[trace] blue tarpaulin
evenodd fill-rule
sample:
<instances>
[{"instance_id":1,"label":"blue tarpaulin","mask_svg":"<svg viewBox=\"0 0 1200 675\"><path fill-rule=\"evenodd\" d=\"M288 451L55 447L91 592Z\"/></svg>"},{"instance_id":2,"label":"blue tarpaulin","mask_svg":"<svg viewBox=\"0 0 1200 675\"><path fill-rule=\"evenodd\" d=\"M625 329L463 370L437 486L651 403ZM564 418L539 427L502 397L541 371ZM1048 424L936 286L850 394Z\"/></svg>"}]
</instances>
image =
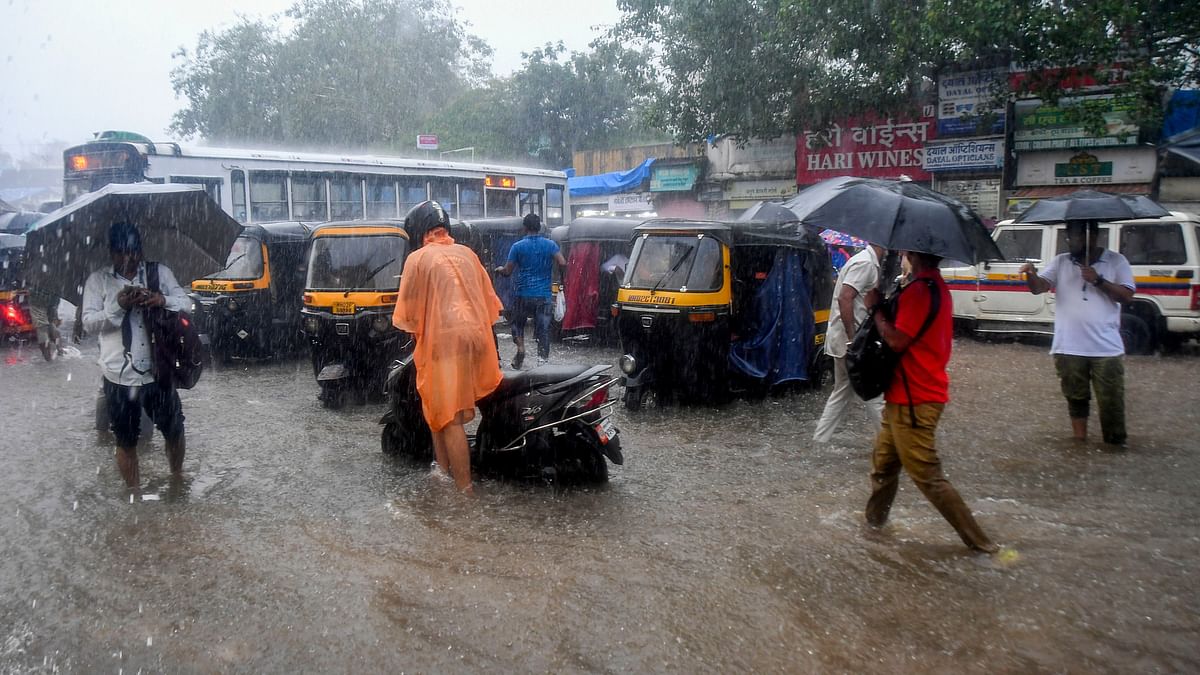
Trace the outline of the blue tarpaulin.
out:
<instances>
[{"instance_id":1,"label":"blue tarpaulin","mask_svg":"<svg viewBox=\"0 0 1200 675\"><path fill-rule=\"evenodd\" d=\"M568 189L571 197L595 196L613 194L617 194L634 190L649 177L651 166L656 159L649 158L636 168L626 171L601 174L589 176L568 177Z\"/></svg>"},{"instance_id":2,"label":"blue tarpaulin","mask_svg":"<svg viewBox=\"0 0 1200 675\"><path fill-rule=\"evenodd\" d=\"M737 372L771 385L798 380L807 380L810 351L813 344L815 329L809 281L804 266L804 252L795 249L781 248L776 252L771 271L755 294L752 307L747 307L747 322L745 334L730 347L729 366Z\"/></svg>"},{"instance_id":3,"label":"blue tarpaulin","mask_svg":"<svg viewBox=\"0 0 1200 675\"><path fill-rule=\"evenodd\" d=\"M1200 126L1200 90L1177 90L1172 96L1163 123L1162 136L1167 139Z\"/></svg>"}]
</instances>

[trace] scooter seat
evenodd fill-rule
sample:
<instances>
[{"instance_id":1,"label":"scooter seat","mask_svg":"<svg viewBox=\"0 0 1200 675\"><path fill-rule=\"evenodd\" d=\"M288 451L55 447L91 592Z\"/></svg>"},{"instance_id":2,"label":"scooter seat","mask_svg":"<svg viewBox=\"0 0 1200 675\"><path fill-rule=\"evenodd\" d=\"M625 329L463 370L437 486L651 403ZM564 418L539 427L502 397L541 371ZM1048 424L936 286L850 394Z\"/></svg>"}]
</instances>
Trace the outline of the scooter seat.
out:
<instances>
[{"instance_id":1,"label":"scooter seat","mask_svg":"<svg viewBox=\"0 0 1200 675\"><path fill-rule=\"evenodd\" d=\"M578 376L587 371L591 366L573 365L546 365L523 371L503 371L503 379L495 391L487 398L498 397L503 397L528 391L541 386L565 381Z\"/></svg>"}]
</instances>

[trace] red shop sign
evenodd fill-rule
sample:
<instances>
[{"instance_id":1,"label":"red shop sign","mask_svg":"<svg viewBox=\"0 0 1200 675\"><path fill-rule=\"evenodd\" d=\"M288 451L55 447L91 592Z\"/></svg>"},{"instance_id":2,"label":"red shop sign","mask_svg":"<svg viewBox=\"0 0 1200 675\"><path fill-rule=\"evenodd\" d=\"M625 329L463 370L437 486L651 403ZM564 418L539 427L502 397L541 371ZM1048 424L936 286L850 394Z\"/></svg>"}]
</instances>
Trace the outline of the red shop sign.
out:
<instances>
[{"instance_id":1,"label":"red shop sign","mask_svg":"<svg viewBox=\"0 0 1200 675\"><path fill-rule=\"evenodd\" d=\"M923 169L924 143L935 138L936 130L936 118L929 116L913 121L864 117L846 119L821 130L807 131L797 137L797 185L809 185L828 178L848 175L882 178L899 178L902 174L916 181L930 181L931 175Z\"/></svg>"}]
</instances>

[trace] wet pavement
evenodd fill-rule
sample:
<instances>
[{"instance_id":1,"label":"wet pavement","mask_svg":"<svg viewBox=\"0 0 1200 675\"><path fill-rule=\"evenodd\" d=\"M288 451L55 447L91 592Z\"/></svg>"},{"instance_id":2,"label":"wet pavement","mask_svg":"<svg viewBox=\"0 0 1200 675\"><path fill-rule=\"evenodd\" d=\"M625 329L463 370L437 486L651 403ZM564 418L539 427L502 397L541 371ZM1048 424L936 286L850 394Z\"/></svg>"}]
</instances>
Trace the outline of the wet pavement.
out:
<instances>
[{"instance_id":1,"label":"wet pavement","mask_svg":"<svg viewBox=\"0 0 1200 675\"><path fill-rule=\"evenodd\" d=\"M825 393L735 402L723 408L669 408L617 416L627 460L604 487L557 492L545 486L482 481L477 499L463 498L414 464L379 453L379 404L323 411L307 360L242 364L209 373L183 398L188 427L186 480L172 485L158 434L141 454L146 499L132 503L116 472L109 443L91 428L98 379L94 343L50 364L33 348L0 348L0 533L0 673L17 672L1039 672L1194 672L1200 668L1200 585L1194 560L1200 550L1197 436L1200 432L1200 358L1194 353L1126 359L1130 449L1117 453L1102 448L1093 412L1093 443L1073 444L1045 344L991 343L957 339L949 404L938 442L949 475L990 535L1015 551L1000 559L972 555L906 478L887 527L877 533L863 526L871 436L860 411L828 447L809 442ZM551 362L615 362L616 349L562 344Z\"/></svg>"}]
</instances>

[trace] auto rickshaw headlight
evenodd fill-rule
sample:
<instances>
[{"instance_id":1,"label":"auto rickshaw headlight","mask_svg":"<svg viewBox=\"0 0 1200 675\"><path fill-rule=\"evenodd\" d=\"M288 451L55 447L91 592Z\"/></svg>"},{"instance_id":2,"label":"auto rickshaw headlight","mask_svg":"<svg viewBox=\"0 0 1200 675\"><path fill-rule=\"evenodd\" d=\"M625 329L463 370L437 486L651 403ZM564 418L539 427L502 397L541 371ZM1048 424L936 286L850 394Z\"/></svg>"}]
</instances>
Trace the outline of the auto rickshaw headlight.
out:
<instances>
[{"instance_id":1,"label":"auto rickshaw headlight","mask_svg":"<svg viewBox=\"0 0 1200 675\"><path fill-rule=\"evenodd\" d=\"M619 357L618 365L621 371L627 375L631 375L635 373L637 368L637 360L631 354L626 354Z\"/></svg>"},{"instance_id":2,"label":"auto rickshaw headlight","mask_svg":"<svg viewBox=\"0 0 1200 675\"><path fill-rule=\"evenodd\" d=\"M305 318L304 324L305 331L310 334L315 334L319 332L320 328L320 320L316 317L310 316Z\"/></svg>"},{"instance_id":3,"label":"auto rickshaw headlight","mask_svg":"<svg viewBox=\"0 0 1200 675\"><path fill-rule=\"evenodd\" d=\"M375 332L380 333L385 332L391 325L389 317L385 316L376 316L372 321L372 328Z\"/></svg>"},{"instance_id":4,"label":"auto rickshaw headlight","mask_svg":"<svg viewBox=\"0 0 1200 675\"><path fill-rule=\"evenodd\" d=\"M237 311L239 307L237 300L230 298L227 305L229 311Z\"/></svg>"}]
</instances>

